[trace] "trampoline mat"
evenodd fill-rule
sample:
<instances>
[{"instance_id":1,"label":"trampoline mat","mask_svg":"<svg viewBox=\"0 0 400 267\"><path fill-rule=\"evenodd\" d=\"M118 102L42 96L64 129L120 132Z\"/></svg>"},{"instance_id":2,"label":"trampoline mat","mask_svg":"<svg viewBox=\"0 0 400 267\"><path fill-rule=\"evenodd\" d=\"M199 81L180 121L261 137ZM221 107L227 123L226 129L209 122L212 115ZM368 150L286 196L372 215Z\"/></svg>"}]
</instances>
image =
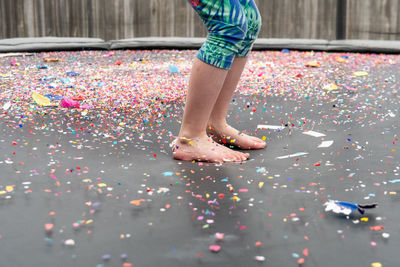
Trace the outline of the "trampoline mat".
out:
<instances>
[{"instance_id":1,"label":"trampoline mat","mask_svg":"<svg viewBox=\"0 0 400 267\"><path fill-rule=\"evenodd\" d=\"M399 199L399 148L400 56L391 55L285 51L279 52L264 51L252 53L228 112L228 122L237 129L267 140L267 149L250 151L251 159L242 163L213 164L173 160L170 144L179 131L191 63L197 51L151 50L34 53L30 56L0 58L0 209L2 216L0 235L2 266L305 266L309 267L364 266L394 266L398 265L397 251L400 244L398 203ZM350 215L325 210L329 200L378 205L362 214L355 209ZM61 98L76 101L81 108L61 106ZM55 106L39 106L44 100Z\"/></svg>"}]
</instances>

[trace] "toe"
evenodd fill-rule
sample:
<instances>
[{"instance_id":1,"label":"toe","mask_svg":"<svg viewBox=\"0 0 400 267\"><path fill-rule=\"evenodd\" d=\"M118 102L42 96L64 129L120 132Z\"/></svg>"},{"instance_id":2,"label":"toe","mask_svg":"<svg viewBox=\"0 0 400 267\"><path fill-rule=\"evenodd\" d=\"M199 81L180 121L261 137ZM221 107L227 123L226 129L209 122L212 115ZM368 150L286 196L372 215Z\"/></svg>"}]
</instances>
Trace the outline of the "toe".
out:
<instances>
[{"instance_id":1,"label":"toe","mask_svg":"<svg viewBox=\"0 0 400 267\"><path fill-rule=\"evenodd\" d=\"M243 160L244 156L240 154L242 153L237 153L236 156L236 162L242 162L244 159Z\"/></svg>"},{"instance_id":2,"label":"toe","mask_svg":"<svg viewBox=\"0 0 400 267\"><path fill-rule=\"evenodd\" d=\"M252 137L251 139L253 143L252 147L253 146L255 148L264 148L266 146L266 142L256 137Z\"/></svg>"},{"instance_id":3,"label":"toe","mask_svg":"<svg viewBox=\"0 0 400 267\"><path fill-rule=\"evenodd\" d=\"M247 160L248 156L247 154L241 152L237 152L237 156L238 156L240 162Z\"/></svg>"}]
</instances>

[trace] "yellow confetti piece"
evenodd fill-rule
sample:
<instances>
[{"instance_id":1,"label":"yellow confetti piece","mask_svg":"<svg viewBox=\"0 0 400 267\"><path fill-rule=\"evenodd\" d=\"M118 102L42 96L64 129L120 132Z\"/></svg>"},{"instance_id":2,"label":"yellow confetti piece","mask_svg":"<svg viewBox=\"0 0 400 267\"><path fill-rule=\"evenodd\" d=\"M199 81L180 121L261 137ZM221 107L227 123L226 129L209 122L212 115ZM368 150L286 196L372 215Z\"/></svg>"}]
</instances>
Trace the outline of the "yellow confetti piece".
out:
<instances>
[{"instance_id":1,"label":"yellow confetti piece","mask_svg":"<svg viewBox=\"0 0 400 267\"><path fill-rule=\"evenodd\" d=\"M262 186L263 188L264 182L259 182L258 186L261 190Z\"/></svg>"},{"instance_id":2,"label":"yellow confetti piece","mask_svg":"<svg viewBox=\"0 0 400 267\"><path fill-rule=\"evenodd\" d=\"M209 198L210 196L207 192L206 194L206 198Z\"/></svg>"},{"instance_id":3,"label":"yellow confetti piece","mask_svg":"<svg viewBox=\"0 0 400 267\"><path fill-rule=\"evenodd\" d=\"M236 202L240 201L240 198L236 196L233 196L233 201Z\"/></svg>"},{"instance_id":4,"label":"yellow confetti piece","mask_svg":"<svg viewBox=\"0 0 400 267\"><path fill-rule=\"evenodd\" d=\"M99 182L98 187L105 187L108 186L104 183L100 183Z\"/></svg>"},{"instance_id":5,"label":"yellow confetti piece","mask_svg":"<svg viewBox=\"0 0 400 267\"><path fill-rule=\"evenodd\" d=\"M191 141L188 143L192 146L194 146L194 145L193 141Z\"/></svg>"},{"instance_id":6,"label":"yellow confetti piece","mask_svg":"<svg viewBox=\"0 0 400 267\"><path fill-rule=\"evenodd\" d=\"M51 103L50 99L39 94L35 93L34 94L33 92L32 97L36 103L40 106L51 106L55 104Z\"/></svg>"},{"instance_id":7,"label":"yellow confetti piece","mask_svg":"<svg viewBox=\"0 0 400 267\"><path fill-rule=\"evenodd\" d=\"M262 139L264 142L266 140L266 136L263 136Z\"/></svg>"},{"instance_id":8,"label":"yellow confetti piece","mask_svg":"<svg viewBox=\"0 0 400 267\"><path fill-rule=\"evenodd\" d=\"M86 221L86 225L92 223L94 221L91 219Z\"/></svg>"},{"instance_id":9,"label":"yellow confetti piece","mask_svg":"<svg viewBox=\"0 0 400 267\"><path fill-rule=\"evenodd\" d=\"M336 84L332 83L330 84L328 84L323 87L323 89L328 91L337 90L338 88Z\"/></svg>"},{"instance_id":10,"label":"yellow confetti piece","mask_svg":"<svg viewBox=\"0 0 400 267\"><path fill-rule=\"evenodd\" d=\"M366 76L368 75L368 72L364 71L357 71L353 73L353 76L357 77Z\"/></svg>"},{"instance_id":11,"label":"yellow confetti piece","mask_svg":"<svg viewBox=\"0 0 400 267\"><path fill-rule=\"evenodd\" d=\"M6 194L7 192L3 190L1 192L0 190L0 195Z\"/></svg>"},{"instance_id":12,"label":"yellow confetti piece","mask_svg":"<svg viewBox=\"0 0 400 267\"><path fill-rule=\"evenodd\" d=\"M396 192L392 191L388 193L391 195L396 195L398 193Z\"/></svg>"},{"instance_id":13,"label":"yellow confetti piece","mask_svg":"<svg viewBox=\"0 0 400 267\"><path fill-rule=\"evenodd\" d=\"M371 267L382 267L382 264L379 262L373 262L372 264L371 262Z\"/></svg>"},{"instance_id":14,"label":"yellow confetti piece","mask_svg":"<svg viewBox=\"0 0 400 267\"><path fill-rule=\"evenodd\" d=\"M87 183L92 182L91 179L83 179L82 182Z\"/></svg>"},{"instance_id":15,"label":"yellow confetti piece","mask_svg":"<svg viewBox=\"0 0 400 267\"><path fill-rule=\"evenodd\" d=\"M368 222L369 218L367 217L362 217L360 220L364 222Z\"/></svg>"},{"instance_id":16,"label":"yellow confetti piece","mask_svg":"<svg viewBox=\"0 0 400 267\"><path fill-rule=\"evenodd\" d=\"M11 192L15 189L11 186L6 186L6 190L7 192Z\"/></svg>"},{"instance_id":17,"label":"yellow confetti piece","mask_svg":"<svg viewBox=\"0 0 400 267\"><path fill-rule=\"evenodd\" d=\"M135 62L133 63L128 65L128 67L138 67L139 65L139 64Z\"/></svg>"}]
</instances>

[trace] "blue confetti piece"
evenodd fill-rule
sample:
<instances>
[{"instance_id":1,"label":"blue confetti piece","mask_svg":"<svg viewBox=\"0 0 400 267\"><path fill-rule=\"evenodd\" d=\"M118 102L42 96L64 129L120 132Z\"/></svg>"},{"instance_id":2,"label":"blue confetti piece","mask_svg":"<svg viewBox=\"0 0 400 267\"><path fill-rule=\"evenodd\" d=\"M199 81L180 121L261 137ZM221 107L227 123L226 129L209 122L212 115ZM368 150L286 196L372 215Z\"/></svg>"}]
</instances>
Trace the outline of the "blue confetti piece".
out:
<instances>
[{"instance_id":1,"label":"blue confetti piece","mask_svg":"<svg viewBox=\"0 0 400 267\"><path fill-rule=\"evenodd\" d=\"M173 174L174 173L169 171L167 172L166 172L161 173L165 176L172 176Z\"/></svg>"},{"instance_id":2,"label":"blue confetti piece","mask_svg":"<svg viewBox=\"0 0 400 267\"><path fill-rule=\"evenodd\" d=\"M395 180L390 180L387 182L392 183L396 183L400 182L400 179L393 179Z\"/></svg>"},{"instance_id":3,"label":"blue confetti piece","mask_svg":"<svg viewBox=\"0 0 400 267\"><path fill-rule=\"evenodd\" d=\"M169 65L169 67L168 68L170 73L178 73L179 75L180 72L177 66L173 65Z\"/></svg>"},{"instance_id":4,"label":"blue confetti piece","mask_svg":"<svg viewBox=\"0 0 400 267\"><path fill-rule=\"evenodd\" d=\"M49 76L47 77L41 78L40 80L44 81L51 80L57 78L54 76Z\"/></svg>"},{"instance_id":5,"label":"blue confetti piece","mask_svg":"<svg viewBox=\"0 0 400 267\"><path fill-rule=\"evenodd\" d=\"M264 172L266 171L265 167L260 167L259 169L258 167L256 171L257 173Z\"/></svg>"},{"instance_id":6,"label":"blue confetti piece","mask_svg":"<svg viewBox=\"0 0 400 267\"><path fill-rule=\"evenodd\" d=\"M66 72L66 75L69 76L79 76L80 74L81 73L73 72Z\"/></svg>"},{"instance_id":7,"label":"blue confetti piece","mask_svg":"<svg viewBox=\"0 0 400 267\"><path fill-rule=\"evenodd\" d=\"M45 94L47 95L43 95L48 98L52 101L61 100L63 99L63 96L59 96L50 94Z\"/></svg>"},{"instance_id":8,"label":"blue confetti piece","mask_svg":"<svg viewBox=\"0 0 400 267\"><path fill-rule=\"evenodd\" d=\"M358 207L359 206L355 203L347 202L340 201L336 201L335 203L346 208L348 208L352 210L353 211L357 209Z\"/></svg>"}]
</instances>

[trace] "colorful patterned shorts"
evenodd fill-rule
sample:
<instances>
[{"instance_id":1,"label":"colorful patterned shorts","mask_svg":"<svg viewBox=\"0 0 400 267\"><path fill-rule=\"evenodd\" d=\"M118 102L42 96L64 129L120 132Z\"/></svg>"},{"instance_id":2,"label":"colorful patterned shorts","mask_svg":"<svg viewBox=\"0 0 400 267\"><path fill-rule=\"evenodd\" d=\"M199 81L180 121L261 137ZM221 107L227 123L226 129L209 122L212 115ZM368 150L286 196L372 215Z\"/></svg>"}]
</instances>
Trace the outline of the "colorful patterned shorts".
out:
<instances>
[{"instance_id":1,"label":"colorful patterned shorts","mask_svg":"<svg viewBox=\"0 0 400 267\"><path fill-rule=\"evenodd\" d=\"M208 31L207 39L199 51L197 57L204 62L219 68L228 69L230 68L235 56L244 57L248 55L253 43L257 37L261 26L261 16L253 0L189 0L189 2L202 19Z\"/></svg>"}]
</instances>

